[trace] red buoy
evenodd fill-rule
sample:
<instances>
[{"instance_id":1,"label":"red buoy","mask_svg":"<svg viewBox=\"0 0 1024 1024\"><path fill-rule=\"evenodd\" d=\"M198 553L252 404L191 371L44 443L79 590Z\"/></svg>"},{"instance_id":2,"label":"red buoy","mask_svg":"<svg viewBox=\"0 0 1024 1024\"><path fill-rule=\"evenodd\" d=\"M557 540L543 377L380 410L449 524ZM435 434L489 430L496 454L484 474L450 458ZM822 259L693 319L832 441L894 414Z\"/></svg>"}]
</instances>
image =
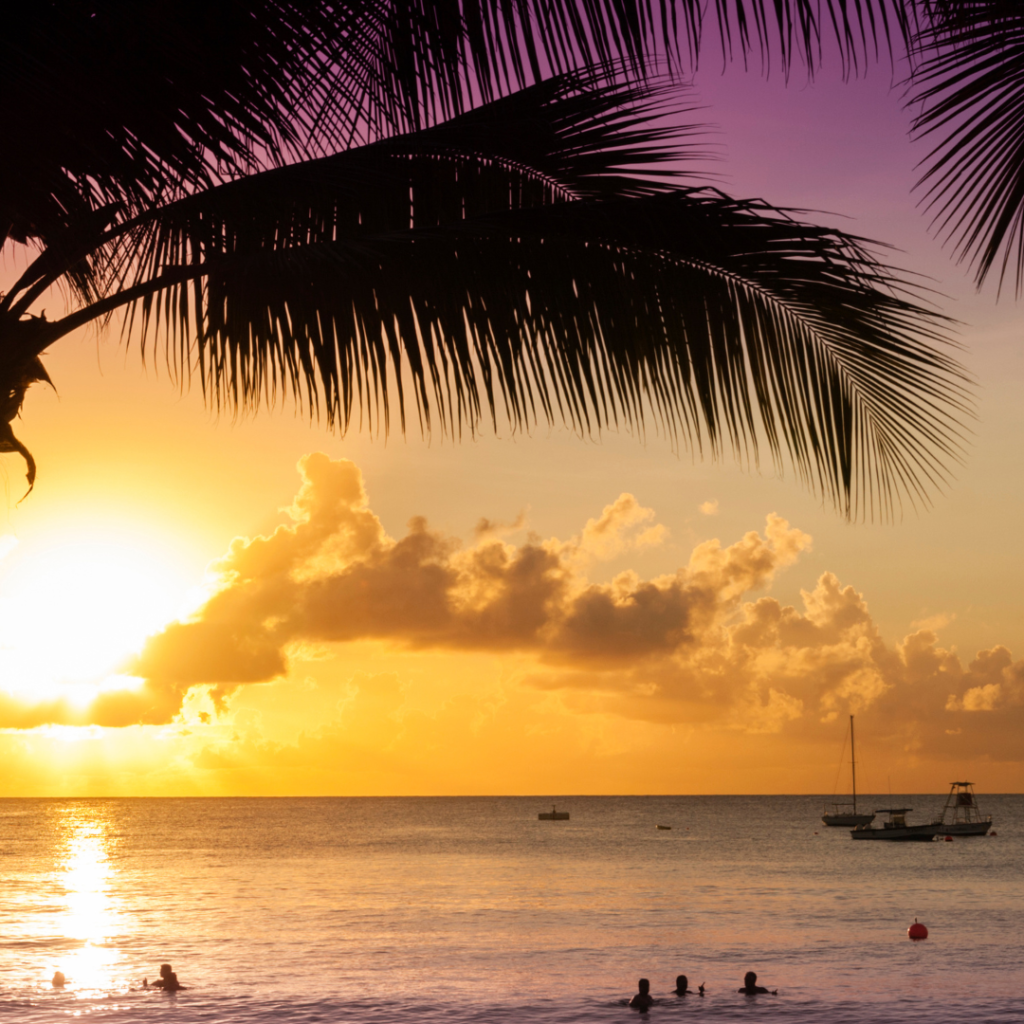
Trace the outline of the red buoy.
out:
<instances>
[{"instance_id":1,"label":"red buoy","mask_svg":"<svg viewBox=\"0 0 1024 1024\"><path fill-rule=\"evenodd\" d=\"M928 938L928 930L926 926L922 924L915 918L915 922L908 929L908 937L912 940L916 941Z\"/></svg>"},{"instance_id":2,"label":"red buoy","mask_svg":"<svg viewBox=\"0 0 1024 1024\"><path fill-rule=\"evenodd\" d=\"M949 835L944 836L944 841L948 842L952 842L953 840L953 836Z\"/></svg>"}]
</instances>

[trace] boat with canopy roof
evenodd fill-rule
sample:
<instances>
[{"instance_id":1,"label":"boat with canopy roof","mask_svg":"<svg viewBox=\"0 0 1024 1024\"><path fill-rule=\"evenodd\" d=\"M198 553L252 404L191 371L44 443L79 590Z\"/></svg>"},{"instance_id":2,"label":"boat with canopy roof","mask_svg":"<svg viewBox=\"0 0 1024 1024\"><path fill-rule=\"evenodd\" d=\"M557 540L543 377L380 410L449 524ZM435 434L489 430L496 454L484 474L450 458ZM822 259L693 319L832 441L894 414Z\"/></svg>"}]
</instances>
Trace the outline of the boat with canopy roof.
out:
<instances>
[{"instance_id":1,"label":"boat with canopy roof","mask_svg":"<svg viewBox=\"0 0 1024 1024\"><path fill-rule=\"evenodd\" d=\"M953 782L941 817L934 823L940 826L938 834L953 836L982 836L987 834L992 826L992 815L983 816L978 808L972 782Z\"/></svg>"},{"instance_id":2,"label":"boat with canopy roof","mask_svg":"<svg viewBox=\"0 0 1024 1024\"><path fill-rule=\"evenodd\" d=\"M881 827L861 826L851 830L850 834L853 839L866 840L915 841L932 841L938 833L940 824L907 825L906 816L913 808L888 808L876 810L876 813L887 813L889 818Z\"/></svg>"}]
</instances>

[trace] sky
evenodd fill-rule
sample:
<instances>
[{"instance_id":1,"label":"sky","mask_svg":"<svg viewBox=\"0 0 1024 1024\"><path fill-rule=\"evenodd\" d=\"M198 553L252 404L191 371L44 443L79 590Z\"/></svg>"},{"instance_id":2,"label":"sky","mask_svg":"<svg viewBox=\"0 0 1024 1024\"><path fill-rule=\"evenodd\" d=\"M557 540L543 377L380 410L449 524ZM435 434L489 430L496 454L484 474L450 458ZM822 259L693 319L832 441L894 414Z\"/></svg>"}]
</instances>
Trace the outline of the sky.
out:
<instances>
[{"instance_id":1,"label":"sky","mask_svg":"<svg viewBox=\"0 0 1024 1024\"><path fill-rule=\"evenodd\" d=\"M857 714L859 787L874 793L936 792L965 777L987 792L1024 791L1024 604L1020 526L1024 424L1016 398L1024 371L1021 305L989 284L981 293L933 234L912 190L926 146L908 139L910 117L887 64L849 82L828 66L813 80L722 65L709 50L693 82L720 159L705 166L730 194L808 210L810 218L892 245L891 261L922 277L940 310L959 320L960 357L976 383L976 411L963 464L930 509L906 509L894 523L848 523L789 474L771 467L697 460L655 433L582 438L557 425L463 439L333 434L287 407L243 418L212 414L196 390L181 392L158 361L120 343L116 326L59 341L45 361L56 388L34 387L16 429L40 463L36 490L23 502L23 466L15 456L0 456L0 752L6 765L0 796L302 794L843 793L849 775L840 763L849 713Z\"/></svg>"}]
</instances>

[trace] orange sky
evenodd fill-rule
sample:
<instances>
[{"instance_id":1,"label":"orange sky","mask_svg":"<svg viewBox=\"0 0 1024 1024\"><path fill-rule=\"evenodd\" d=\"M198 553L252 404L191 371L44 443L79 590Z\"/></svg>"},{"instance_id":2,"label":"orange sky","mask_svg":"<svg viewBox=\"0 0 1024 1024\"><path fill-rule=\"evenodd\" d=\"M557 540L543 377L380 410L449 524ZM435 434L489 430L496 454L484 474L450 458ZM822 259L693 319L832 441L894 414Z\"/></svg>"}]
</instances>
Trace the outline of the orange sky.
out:
<instances>
[{"instance_id":1,"label":"orange sky","mask_svg":"<svg viewBox=\"0 0 1024 1024\"><path fill-rule=\"evenodd\" d=\"M960 319L965 363L978 380L978 419L967 463L935 508L892 525L844 523L791 479L734 465L695 462L656 436L582 440L557 427L463 441L333 436L285 410L236 423L215 417L118 344L116 328L63 340L46 361L58 391L33 390L18 430L41 464L36 491L20 506L23 467L3 456L7 500L0 515L0 746L6 765L0 794L299 794L832 792L847 713L857 712L862 788L879 792L937 791L964 775L989 792L1024 790L1021 544L1020 308L988 291L979 297L933 239L909 192L922 150L905 141L907 121L884 71L847 86L826 76L809 88L713 68L698 75L699 88L722 132L724 185L733 192L834 213L815 217L901 246L898 263L935 278L940 307Z\"/></svg>"}]
</instances>

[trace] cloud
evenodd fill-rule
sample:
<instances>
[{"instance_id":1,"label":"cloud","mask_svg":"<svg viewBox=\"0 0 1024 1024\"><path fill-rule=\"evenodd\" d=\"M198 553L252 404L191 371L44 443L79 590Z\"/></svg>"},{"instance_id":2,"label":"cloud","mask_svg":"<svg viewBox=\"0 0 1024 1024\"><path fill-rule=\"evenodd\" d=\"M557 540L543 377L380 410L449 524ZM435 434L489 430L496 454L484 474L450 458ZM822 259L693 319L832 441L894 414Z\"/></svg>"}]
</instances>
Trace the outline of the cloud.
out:
<instances>
[{"instance_id":1,"label":"cloud","mask_svg":"<svg viewBox=\"0 0 1024 1024\"><path fill-rule=\"evenodd\" d=\"M498 521L492 521L485 517L480 518L474 528L474 535L477 541L506 536L517 533L524 529L526 524L526 510L521 510L511 524Z\"/></svg>"},{"instance_id":2,"label":"cloud","mask_svg":"<svg viewBox=\"0 0 1024 1024\"><path fill-rule=\"evenodd\" d=\"M139 724L163 724L171 721L180 709L188 688L180 686L165 686L146 680L134 680L135 685L127 684L122 688L105 689L86 707L80 707L65 698L50 699L32 704L0 692L0 729L31 729L43 725L94 725L110 727L121 727Z\"/></svg>"},{"instance_id":3,"label":"cloud","mask_svg":"<svg viewBox=\"0 0 1024 1024\"><path fill-rule=\"evenodd\" d=\"M236 539L212 568L216 586L197 614L157 632L123 671L144 681L106 692L82 712L58 701L29 708L13 700L0 700L0 726L22 730L44 723L170 723L195 693L207 700L202 715L224 714L243 687L294 678L300 666L324 665L340 673L351 645L375 643L413 657L501 657L518 668L509 685L575 715L809 742L850 712L865 717L863 732L912 754L938 747L960 757L983 754L1019 760L1019 731L1024 722L1024 664L997 645L964 664L956 650L942 647L933 628L918 628L895 644L883 639L862 594L827 571L790 606L767 593L777 576L810 549L811 538L776 515L729 545L716 538L697 545L677 570L647 579L629 569L598 583L589 577L595 566L661 542L666 535L650 509L623 493L567 540L528 535L517 545L504 538L526 526L523 514L508 526L482 519L469 547L414 517L401 538L390 537L371 508L356 465L315 453L300 460L301 486L289 511L291 521L268 535ZM334 714L349 716L341 693Z\"/></svg>"},{"instance_id":4,"label":"cloud","mask_svg":"<svg viewBox=\"0 0 1024 1024\"><path fill-rule=\"evenodd\" d=\"M581 555L601 560L611 560L632 549L656 546L668 538L668 530L661 524L655 524L641 530L647 523L652 523L655 516L654 510L641 507L633 495L623 492L615 502L604 508L600 517L587 521L577 545Z\"/></svg>"},{"instance_id":5,"label":"cloud","mask_svg":"<svg viewBox=\"0 0 1024 1024\"><path fill-rule=\"evenodd\" d=\"M717 499L706 501L699 506L699 510L703 515L710 516L718 515L719 510L719 503Z\"/></svg>"},{"instance_id":6,"label":"cloud","mask_svg":"<svg viewBox=\"0 0 1024 1024\"><path fill-rule=\"evenodd\" d=\"M652 512L626 493L586 523L579 537L569 541L529 539L517 548L493 536L493 529L478 531L478 543L467 549L430 529L422 517L411 520L404 538L392 540L369 509L359 470L353 463L312 454L299 463L304 482L290 512L294 522L265 537L235 540L224 558L213 565L220 587L192 621L174 623L150 640L130 670L158 687L183 689L196 684L231 686L271 679L287 672L289 648L296 644L385 640L413 648L531 652L543 663L602 668L658 659L700 641L710 623L735 606L743 593L767 586L778 568L792 563L811 539L777 517L769 516L764 537L752 532L727 549L714 540L698 547L685 568L648 581L627 570L605 584L589 582L580 567L594 559L607 560L663 539Z\"/></svg>"},{"instance_id":7,"label":"cloud","mask_svg":"<svg viewBox=\"0 0 1024 1024\"><path fill-rule=\"evenodd\" d=\"M955 614L944 613L939 613L917 620L911 621L911 627L916 630L928 630L937 632L952 623L956 618Z\"/></svg>"}]
</instances>

